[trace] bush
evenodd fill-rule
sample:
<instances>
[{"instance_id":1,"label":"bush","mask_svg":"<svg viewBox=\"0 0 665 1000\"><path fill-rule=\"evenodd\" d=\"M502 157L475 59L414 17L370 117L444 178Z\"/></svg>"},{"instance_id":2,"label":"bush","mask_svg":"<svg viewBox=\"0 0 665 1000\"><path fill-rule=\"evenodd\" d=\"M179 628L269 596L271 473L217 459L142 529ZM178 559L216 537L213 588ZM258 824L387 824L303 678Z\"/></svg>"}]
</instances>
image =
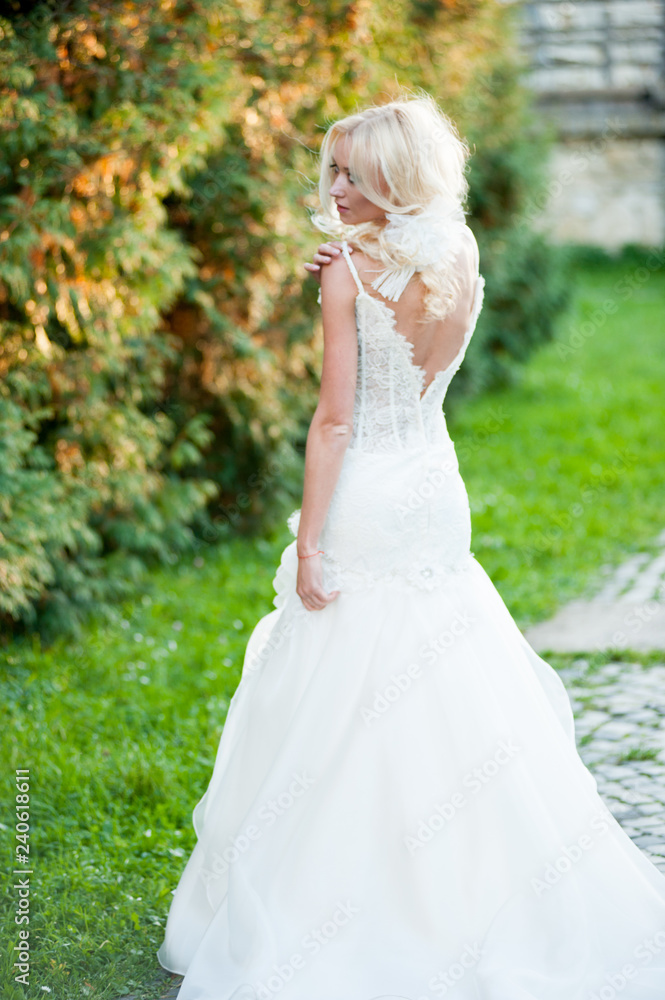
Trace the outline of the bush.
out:
<instances>
[{"instance_id":1,"label":"bush","mask_svg":"<svg viewBox=\"0 0 665 1000\"><path fill-rule=\"evenodd\" d=\"M0 617L8 632L18 626L49 632L76 627L85 613L135 588L146 565L259 525L267 531L299 495L304 439L315 401L321 349L315 284L301 267L319 240L306 218L314 200L315 151L325 122L371 99L386 99L398 84L425 88L436 96L477 149L471 168L470 223L477 235L487 287L485 312L451 398L506 378L536 344L551 335L553 320L565 297L560 264L545 241L520 224L520 214L538 189L546 145L531 119L510 45L512 13L492 0L355 4L338 0L302 6L279 0L248 7L215 0L149 5L130 0L120 6L101 3L17 3L10 18L2 20L2 196L0 200L0 473L3 499L0 547Z\"/></svg>"},{"instance_id":2,"label":"bush","mask_svg":"<svg viewBox=\"0 0 665 1000\"><path fill-rule=\"evenodd\" d=\"M85 612L132 589L147 558L162 559L193 546L190 521L217 489L210 480L185 475L212 439L204 413L176 421L166 406L166 373L175 362L179 341L165 330L161 316L196 272L193 252L167 224L163 198L183 185L183 171L198 166L220 135L215 111L224 88L218 74L216 92L204 72L209 53L188 39L195 19L173 20L169 32L137 3L130 16L114 17L95 4L71 6L45 17L43 7L33 12L34 21L1 22L3 87L0 219L0 374L0 474L4 509L0 555L0 609L7 625L16 620L48 633L60 628L76 628ZM189 119L189 130L183 134L182 117Z\"/></svg>"}]
</instances>

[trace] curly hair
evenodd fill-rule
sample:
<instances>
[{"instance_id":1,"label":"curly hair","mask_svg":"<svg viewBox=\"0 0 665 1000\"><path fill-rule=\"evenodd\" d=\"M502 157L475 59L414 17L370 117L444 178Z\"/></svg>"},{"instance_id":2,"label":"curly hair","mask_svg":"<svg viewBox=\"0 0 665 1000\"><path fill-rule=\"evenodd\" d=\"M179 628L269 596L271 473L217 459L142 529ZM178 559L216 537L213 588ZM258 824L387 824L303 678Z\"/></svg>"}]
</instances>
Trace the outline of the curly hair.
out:
<instances>
[{"instance_id":1,"label":"curly hair","mask_svg":"<svg viewBox=\"0 0 665 1000\"><path fill-rule=\"evenodd\" d=\"M464 172L470 153L468 143L459 135L456 125L438 106L432 97L423 92L408 93L386 104L370 106L335 122L328 128L321 147L319 189L320 209L311 217L314 225L329 236L346 239L360 250L389 268L408 266L410 262L406 250L390 244L390 229L382 220L347 226L341 219L330 193L334 178L331 161L337 142L347 136L351 139L349 170L359 191L374 204L390 213L416 216L425 211L432 202L462 211L470 188ZM449 258L445 261L421 268L419 275L428 292L424 303L428 315L441 319L453 309L459 287Z\"/></svg>"}]
</instances>

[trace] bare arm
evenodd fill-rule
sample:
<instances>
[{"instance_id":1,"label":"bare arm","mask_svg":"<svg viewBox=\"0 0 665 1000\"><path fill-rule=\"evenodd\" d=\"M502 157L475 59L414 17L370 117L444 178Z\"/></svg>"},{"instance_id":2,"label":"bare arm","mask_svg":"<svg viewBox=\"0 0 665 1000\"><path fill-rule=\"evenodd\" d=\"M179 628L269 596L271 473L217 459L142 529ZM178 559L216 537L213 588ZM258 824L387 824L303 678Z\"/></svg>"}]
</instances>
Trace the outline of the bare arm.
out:
<instances>
[{"instance_id":1,"label":"bare arm","mask_svg":"<svg viewBox=\"0 0 665 1000\"><path fill-rule=\"evenodd\" d=\"M337 590L329 594L323 589L321 555L310 555L319 549L319 536L324 524L351 435L357 371L357 335L355 317L356 286L343 258L338 258L322 271L322 310L324 337L324 351L319 401L308 432L306 448L304 487L296 549L299 556L310 556L299 559L296 590L307 610L320 610L337 596Z\"/></svg>"}]
</instances>

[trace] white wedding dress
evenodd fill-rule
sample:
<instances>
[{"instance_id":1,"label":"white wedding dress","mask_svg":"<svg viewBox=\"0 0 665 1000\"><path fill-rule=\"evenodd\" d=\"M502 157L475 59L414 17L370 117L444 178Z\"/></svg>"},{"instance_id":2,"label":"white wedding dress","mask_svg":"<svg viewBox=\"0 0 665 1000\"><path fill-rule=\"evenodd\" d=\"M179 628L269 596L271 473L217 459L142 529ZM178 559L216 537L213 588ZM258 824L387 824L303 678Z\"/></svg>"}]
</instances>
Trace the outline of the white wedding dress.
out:
<instances>
[{"instance_id":1,"label":"white wedding dress","mask_svg":"<svg viewBox=\"0 0 665 1000\"><path fill-rule=\"evenodd\" d=\"M320 539L326 589L342 591L324 610L307 612L296 592L296 540L285 547L275 578L275 609L258 622L247 645L242 678L230 706L209 788L193 810L197 842L174 894L158 959L165 969L185 975L178 1000L435 1000L665 1000L665 878L630 840L608 811L576 750L572 709L561 678L526 642L487 575L470 551L470 510L442 409L446 389L462 361L483 302L484 278L478 274L471 321L457 358L422 392L426 373L412 362L413 345L395 329L395 314L385 302L364 290L345 246L345 256L359 287L356 301L359 359L353 433ZM295 535L299 511L288 519Z\"/></svg>"}]
</instances>

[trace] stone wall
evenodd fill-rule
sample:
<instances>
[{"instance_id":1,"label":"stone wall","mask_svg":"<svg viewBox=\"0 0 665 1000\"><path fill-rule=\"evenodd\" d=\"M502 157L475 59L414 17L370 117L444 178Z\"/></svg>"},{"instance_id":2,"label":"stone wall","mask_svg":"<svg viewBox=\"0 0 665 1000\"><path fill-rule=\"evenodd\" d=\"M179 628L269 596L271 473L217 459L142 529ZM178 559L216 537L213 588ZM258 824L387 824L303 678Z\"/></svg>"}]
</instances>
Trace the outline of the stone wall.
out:
<instances>
[{"instance_id":1,"label":"stone wall","mask_svg":"<svg viewBox=\"0 0 665 1000\"><path fill-rule=\"evenodd\" d=\"M657 247L665 245L665 0L516 0L514 7L519 28L518 41L526 67L525 82L533 92L538 109L554 125L558 139L553 152L548 199L544 205L532 205L530 213L538 227L550 232L554 240L592 243L616 250L628 241Z\"/></svg>"}]
</instances>

